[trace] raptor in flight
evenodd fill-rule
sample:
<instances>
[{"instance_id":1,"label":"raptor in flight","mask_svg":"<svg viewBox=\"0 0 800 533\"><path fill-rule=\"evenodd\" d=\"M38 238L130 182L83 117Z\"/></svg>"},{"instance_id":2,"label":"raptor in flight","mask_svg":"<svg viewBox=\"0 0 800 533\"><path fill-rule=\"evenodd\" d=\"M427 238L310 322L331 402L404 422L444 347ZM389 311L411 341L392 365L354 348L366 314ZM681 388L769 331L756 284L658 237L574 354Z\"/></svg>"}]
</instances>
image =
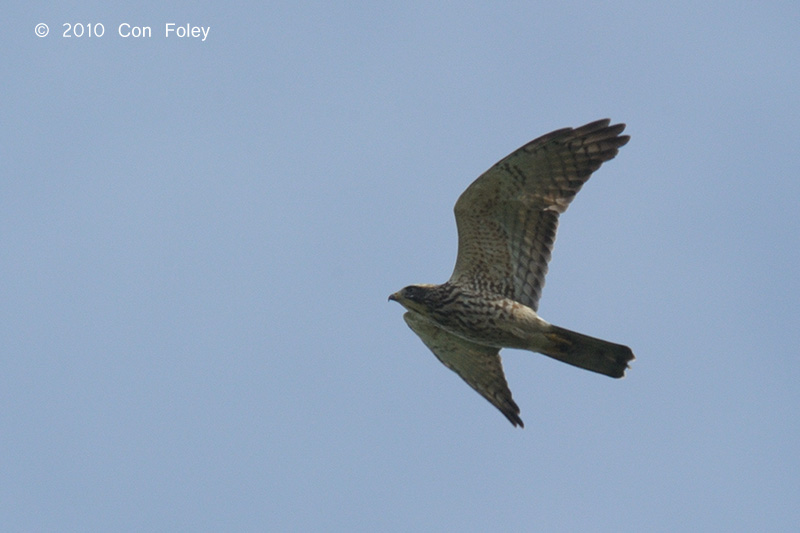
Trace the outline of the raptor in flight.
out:
<instances>
[{"instance_id":1,"label":"raptor in flight","mask_svg":"<svg viewBox=\"0 0 800 533\"><path fill-rule=\"evenodd\" d=\"M606 118L577 128L559 129L529 142L494 165L470 185L459 198L454 208L458 231L458 252L454 270L447 283L410 285L388 297L406 308L405 321L443 364L452 370L503 413L514 426L524 426L503 373L499 351L504 347L535 351L572 365L616 378L621 378L634 356L630 348L574 332L548 323L536 313L557 229L558 218L593 172L616 155L630 138L622 134L625 124L610 125Z\"/></svg>"}]
</instances>

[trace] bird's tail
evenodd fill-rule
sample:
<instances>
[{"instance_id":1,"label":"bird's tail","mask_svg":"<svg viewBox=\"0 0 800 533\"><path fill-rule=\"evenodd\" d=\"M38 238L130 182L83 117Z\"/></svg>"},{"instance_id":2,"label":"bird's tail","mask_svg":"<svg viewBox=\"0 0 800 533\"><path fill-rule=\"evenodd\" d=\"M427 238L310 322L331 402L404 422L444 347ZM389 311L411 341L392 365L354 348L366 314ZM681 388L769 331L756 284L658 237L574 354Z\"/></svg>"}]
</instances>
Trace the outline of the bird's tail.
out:
<instances>
[{"instance_id":1,"label":"bird's tail","mask_svg":"<svg viewBox=\"0 0 800 533\"><path fill-rule=\"evenodd\" d=\"M609 342L555 326L551 325L545 336L548 342L543 348L539 346L537 351L563 362L585 369L616 378L623 377L629 362L635 358L630 347Z\"/></svg>"}]
</instances>

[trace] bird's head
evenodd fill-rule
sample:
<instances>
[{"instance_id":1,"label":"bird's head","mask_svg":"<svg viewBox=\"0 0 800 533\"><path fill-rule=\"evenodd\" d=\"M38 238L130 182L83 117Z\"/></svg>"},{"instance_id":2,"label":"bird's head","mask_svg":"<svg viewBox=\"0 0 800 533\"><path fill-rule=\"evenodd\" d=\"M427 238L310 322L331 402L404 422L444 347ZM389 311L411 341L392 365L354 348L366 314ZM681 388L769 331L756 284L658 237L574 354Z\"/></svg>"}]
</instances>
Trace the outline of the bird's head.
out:
<instances>
[{"instance_id":1,"label":"bird's head","mask_svg":"<svg viewBox=\"0 0 800 533\"><path fill-rule=\"evenodd\" d=\"M420 285L411 285L404 288L397 292L390 295L387 299L397 302L410 311L415 311L427 315L427 311L430 307L430 298L432 290L437 285L422 284Z\"/></svg>"}]
</instances>

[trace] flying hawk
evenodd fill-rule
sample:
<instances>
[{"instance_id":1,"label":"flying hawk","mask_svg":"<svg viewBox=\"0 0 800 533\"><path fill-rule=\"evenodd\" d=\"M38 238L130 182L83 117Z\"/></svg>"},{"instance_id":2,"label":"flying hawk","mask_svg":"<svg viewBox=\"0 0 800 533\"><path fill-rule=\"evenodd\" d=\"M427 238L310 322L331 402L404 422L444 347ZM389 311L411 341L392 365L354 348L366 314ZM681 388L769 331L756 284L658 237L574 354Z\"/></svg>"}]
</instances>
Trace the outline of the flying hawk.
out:
<instances>
[{"instance_id":1,"label":"flying hawk","mask_svg":"<svg viewBox=\"0 0 800 533\"><path fill-rule=\"evenodd\" d=\"M602 163L616 157L619 148L628 142L629 136L622 135L625 124L610 125L606 118L577 128L559 129L529 142L494 165L467 188L455 204L459 243L455 268L449 280L441 285L410 285L388 297L406 308L405 321L443 364L452 370L503 413L514 426L524 426L504 376L499 351L504 347L524 349L541 353L569 364L616 378L621 378L634 356L630 348L581 334L549 324L536 313L556 233L558 219L583 185Z\"/></svg>"}]
</instances>

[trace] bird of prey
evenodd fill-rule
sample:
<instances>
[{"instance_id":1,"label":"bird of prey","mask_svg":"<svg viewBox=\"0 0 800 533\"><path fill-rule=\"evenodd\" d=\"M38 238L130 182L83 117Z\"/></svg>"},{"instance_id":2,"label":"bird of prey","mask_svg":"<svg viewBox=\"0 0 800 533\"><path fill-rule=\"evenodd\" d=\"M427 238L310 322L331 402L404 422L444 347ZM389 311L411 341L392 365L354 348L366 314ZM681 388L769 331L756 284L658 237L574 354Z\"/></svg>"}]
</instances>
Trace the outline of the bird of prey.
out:
<instances>
[{"instance_id":1,"label":"bird of prey","mask_svg":"<svg viewBox=\"0 0 800 533\"><path fill-rule=\"evenodd\" d=\"M459 198L454 208L458 232L458 252L454 270L449 280L441 285L423 284L408 286L388 297L405 307L404 320L442 363L458 375L499 410L515 426L525 427L504 376L499 351L504 347L523 349L541 353L568 364L616 378L621 378L634 356L630 348L574 332L548 323L538 316L538 304L556 234L558 219L587 180L603 163L615 157L619 148L628 142L630 136L622 135L625 124L609 125L611 120L603 119L575 128L559 129L529 142L494 165L470 185Z\"/></svg>"}]
</instances>

